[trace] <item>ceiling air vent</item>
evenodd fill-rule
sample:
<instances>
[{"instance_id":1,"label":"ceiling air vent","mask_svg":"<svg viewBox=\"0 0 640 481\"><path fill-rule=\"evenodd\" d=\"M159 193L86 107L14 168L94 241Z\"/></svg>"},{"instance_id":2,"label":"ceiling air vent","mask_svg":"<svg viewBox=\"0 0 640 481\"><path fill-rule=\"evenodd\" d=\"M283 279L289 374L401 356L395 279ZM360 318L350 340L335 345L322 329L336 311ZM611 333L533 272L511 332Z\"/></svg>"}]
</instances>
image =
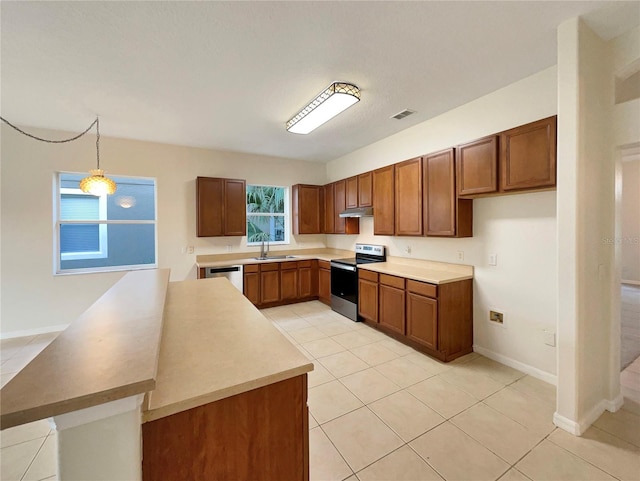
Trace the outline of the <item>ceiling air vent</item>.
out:
<instances>
[{"instance_id":1,"label":"ceiling air vent","mask_svg":"<svg viewBox=\"0 0 640 481\"><path fill-rule=\"evenodd\" d=\"M392 118L399 120L404 118L412 114L416 113L415 111L408 109L406 109L396 114L391 117Z\"/></svg>"}]
</instances>

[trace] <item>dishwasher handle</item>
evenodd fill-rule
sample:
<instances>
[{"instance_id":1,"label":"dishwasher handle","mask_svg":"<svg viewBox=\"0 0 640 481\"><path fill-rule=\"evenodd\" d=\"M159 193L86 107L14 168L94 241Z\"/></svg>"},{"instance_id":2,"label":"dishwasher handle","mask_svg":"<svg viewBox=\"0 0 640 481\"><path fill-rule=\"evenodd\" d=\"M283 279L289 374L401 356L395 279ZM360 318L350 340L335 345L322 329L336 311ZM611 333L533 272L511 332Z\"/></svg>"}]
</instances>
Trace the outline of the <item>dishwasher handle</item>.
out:
<instances>
[{"instance_id":1,"label":"dishwasher handle","mask_svg":"<svg viewBox=\"0 0 640 481\"><path fill-rule=\"evenodd\" d=\"M235 265L237 266L217 267L211 267L205 268L205 277L213 277L217 274L232 272L240 272L243 267Z\"/></svg>"}]
</instances>

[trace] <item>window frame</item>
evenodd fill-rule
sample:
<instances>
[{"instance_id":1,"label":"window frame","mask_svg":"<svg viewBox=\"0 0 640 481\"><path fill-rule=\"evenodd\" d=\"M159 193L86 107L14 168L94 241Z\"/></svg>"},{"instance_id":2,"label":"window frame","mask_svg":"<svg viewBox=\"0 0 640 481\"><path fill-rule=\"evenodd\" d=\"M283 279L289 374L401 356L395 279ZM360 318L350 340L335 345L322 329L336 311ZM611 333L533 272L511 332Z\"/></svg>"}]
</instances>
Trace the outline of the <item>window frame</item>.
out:
<instances>
[{"instance_id":1,"label":"window frame","mask_svg":"<svg viewBox=\"0 0 640 481\"><path fill-rule=\"evenodd\" d=\"M247 183L246 187L245 204L245 208L247 219L247 241L246 243L247 247L253 247L262 245L262 241L258 241L250 242L248 235L248 216L272 217L272 216L283 217L284 233L284 241L268 241L269 245L289 245L291 242L290 237L291 231L290 210L290 188L289 186ZM265 187L280 188L284 190L284 204L283 213L252 213L248 212L247 195L248 197L249 187Z\"/></svg>"},{"instance_id":2,"label":"window frame","mask_svg":"<svg viewBox=\"0 0 640 481\"><path fill-rule=\"evenodd\" d=\"M60 203L62 190L76 190L72 188L61 188L61 177L66 174L86 176L86 173L69 171L59 171L54 173L53 186L53 261L53 275L58 276L126 271L153 269L158 269L158 185L157 178L137 176L111 174L112 178L139 179L153 182L154 190L154 220L110 220L106 219L87 221L64 221L60 219L61 209ZM61 224L99 224L101 232L104 226L105 236L108 236L108 225L124 224L137 225L154 225L154 262L150 264L143 264L76 268L72 269L61 269L61 262L68 259L63 259L60 250L60 228ZM105 218L107 215L107 195L104 196Z\"/></svg>"}]
</instances>

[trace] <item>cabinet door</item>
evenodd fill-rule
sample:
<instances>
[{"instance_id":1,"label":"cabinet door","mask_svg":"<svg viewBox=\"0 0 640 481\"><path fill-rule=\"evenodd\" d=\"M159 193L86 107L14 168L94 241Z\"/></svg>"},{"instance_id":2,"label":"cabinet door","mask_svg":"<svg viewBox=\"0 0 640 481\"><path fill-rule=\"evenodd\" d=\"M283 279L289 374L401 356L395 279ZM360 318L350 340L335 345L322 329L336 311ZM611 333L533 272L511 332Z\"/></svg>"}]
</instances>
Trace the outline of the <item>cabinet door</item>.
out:
<instances>
[{"instance_id":1,"label":"cabinet door","mask_svg":"<svg viewBox=\"0 0 640 481\"><path fill-rule=\"evenodd\" d=\"M372 172L369 172L358 175L358 207L370 207L373 205L372 184Z\"/></svg>"},{"instance_id":2,"label":"cabinet door","mask_svg":"<svg viewBox=\"0 0 640 481\"><path fill-rule=\"evenodd\" d=\"M244 295L256 306L260 304L260 279L259 266L255 265L246 265L244 268L243 291Z\"/></svg>"},{"instance_id":3,"label":"cabinet door","mask_svg":"<svg viewBox=\"0 0 640 481\"><path fill-rule=\"evenodd\" d=\"M314 259L315 260L299 261L298 264L298 292L299 298L304 299L318 296L318 261Z\"/></svg>"},{"instance_id":4,"label":"cabinet door","mask_svg":"<svg viewBox=\"0 0 640 481\"><path fill-rule=\"evenodd\" d=\"M346 179L346 208L357 208L359 204L358 203L358 175L350 178Z\"/></svg>"},{"instance_id":5,"label":"cabinet door","mask_svg":"<svg viewBox=\"0 0 640 481\"><path fill-rule=\"evenodd\" d=\"M280 273L277 262L276 264L264 264L261 266L260 279L260 299L262 304L277 302L280 300ZM266 269L273 269L271 270L264 270Z\"/></svg>"},{"instance_id":6,"label":"cabinet door","mask_svg":"<svg viewBox=\"0 0 640 481\"><path fill-rule=\"evenodd\" d=\"M323 186L305 185L292 185L293 231L295 235L301 234L317 234L322 233L323 229Z\"/></svg>"},{"instance_id":7,"label":"cabinet door","mask_svg":"<svg viewBox=\"0 0 640 481\"><path fill-rule=\"evenodd\" d=\"M196 206L197 228L197 236L201 237L220 236L224 235L223 220L224 190L224 186L223 179L219 178L197 177L196 182Z\"/></svg>"},{"instance_id":8,"label":"cabinet door","mask_svg":"<svg viewBox=\"0 0 640 481\"><path fill-rule=\"evenodd\" d=\"M465 144L456 147L456 159L457 191L460 196L497 192L498 186L497 168L498 152L498 140L497 136L493 135Z\"/></svg>"},{"instance_id":9,"label":"cabinet door","mask_svg":"<svg viewBox=\"0 0 640 481\"><path fill-rule=\"evenodd\" d=\"M381 284L379 286L379 296L380 302L379 309L379 321L380 325L400 334L405 335L405 290Z\"/></svg>"},{"instance_id":10,"label":"cabinet door","mask_svg":"<svg viewBox=\"0 0 640 481\"><path fill-rule=\"evenodd\" d=\"M422 189L422 158L416 158L395 164L395 235L416 236L421 236L423 232L423 221L422 204L423 200Z\"/></svg>"},{"instance_id":11,"label":"cabinet door","mask_svg":"<svg viewBox=\"0 0 640 481\"><path fill-rule=\"evenodd\" d=\"M365 319L378 323L378 284L379 283L360 278L359 280L358 297L358 314Z\"/></svg>"},{"instance_id":12,"label":"cabinet door","mask_svg":"<svg viewBox=\"0 0 640 481\"><path fill-rule=\"evenodd\" d=\"M373 171L373 187L374 235L395 235L395 206L395 197L394 166L392 165Z\"/></svg>"},{"instance_id":13,"label":"cabinet door","mask_svg":"<svg viewBox=\"0 0 640 481\"><path fill-rule=\"evenodd\" d=\"M324 233L331 234L335 233L335 193L334 184L332 183L324 186Z\"/></svg>"},{"instance_id":14,"label":"cabinet door","mask_svg":"<svg viewBox=\"0 0 640 481\"><path fill-rule=\"evenodd\" d=\"M407 292L407 337L412 340L434 350L438 350L438 323L437 300L410 292Z\"/></svg>"},{"instance_id":15,"label":"cabinet door","mask_svg":"<svg viewBox=\"0 0 640 481\"><path fill-rule=\"evenodd\" d=\"M500 158L500 191L510 191L549 187L555 186L556 182L556 116L521 126L501 133L500 140L501 149Z\"/></svg>"},{"instance_id":16,"label":"cabinet door","mask_svg":"<svg viewBox=\"0 0 640 481\"><path fill-rule=\"evenodd\" d=\"M280 300L293 300L298 298L298 268L296 262L281 263L280 278Z\"/></svg>"},{"instance_id":17,"label":"cabinet door","mask_svg":"<svg viewBox=\"0 0 640 481\"><path fill-rule=\"evenodd\" d=\"M345 210L346 206L346 180L341 180L334 183L334 216L335 228L334 233L341 234L345 234L345 218L340 217L339 214Z\"/></svg>"},{"instance_id":18,"label":"cabinet door","mask_svg":"<svg viewBox=\"0 0 640 481\"><path fill-rule=\"evenodd\" d=\"M318 296L320 300L326 304L330 304L331 298L331 273L330 269L319 268L319 287Z\"/></svg>"},{"instance_id":19,"label":"cabinet door","mask_svg":"<svg viewBox=\"0 0 640 481\"><path fill-rule=\"evenodd\" d=\"M424 199L423 207L425 235L430 236L471 237L473 224L472 214L473 204L472 199L458 199L456 193L454 149L450 149L429 155L423 158L423 177Z\"/></svg>"},{"instance_id":20,"label":"cabinet door","mask_svg":"<svg viewBox=\"0 0 640 481\"><path fill-rule=\"evenodd\" d=\"M223 216L224 220L224 235L229 236L242 236L246 235L246 183L244 180L230 179L224 179L224 187L225 199Z\"/></svg>"}]
</instances>

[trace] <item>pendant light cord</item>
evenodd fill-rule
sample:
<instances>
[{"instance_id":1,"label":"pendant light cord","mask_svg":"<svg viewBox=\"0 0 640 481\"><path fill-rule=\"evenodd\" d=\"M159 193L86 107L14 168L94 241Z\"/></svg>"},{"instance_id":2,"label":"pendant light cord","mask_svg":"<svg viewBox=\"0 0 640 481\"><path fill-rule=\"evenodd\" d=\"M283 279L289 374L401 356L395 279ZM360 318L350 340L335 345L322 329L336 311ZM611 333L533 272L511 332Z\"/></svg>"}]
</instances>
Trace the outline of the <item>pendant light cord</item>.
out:
<instances>
[{"instance_id":1,"label":"pendant light cord","mask_svg":"<svg viewBox=\"0 0 640 481\"><path fill-rule=\"evenodd\" d=\"M0 116L0 120L8 125L17 131L26 136L34 139L40 141L48 143L65 143L73 141L78 139L90 131L95 124L97 133L96 136L97 162L97 168L100 169L100 163L99 142L100 138L99 127L99 116L81 133L71 138L67 139L57 140L45 139L26 132L13 124L4 118Z\"/></svg>"}]
</instances>

